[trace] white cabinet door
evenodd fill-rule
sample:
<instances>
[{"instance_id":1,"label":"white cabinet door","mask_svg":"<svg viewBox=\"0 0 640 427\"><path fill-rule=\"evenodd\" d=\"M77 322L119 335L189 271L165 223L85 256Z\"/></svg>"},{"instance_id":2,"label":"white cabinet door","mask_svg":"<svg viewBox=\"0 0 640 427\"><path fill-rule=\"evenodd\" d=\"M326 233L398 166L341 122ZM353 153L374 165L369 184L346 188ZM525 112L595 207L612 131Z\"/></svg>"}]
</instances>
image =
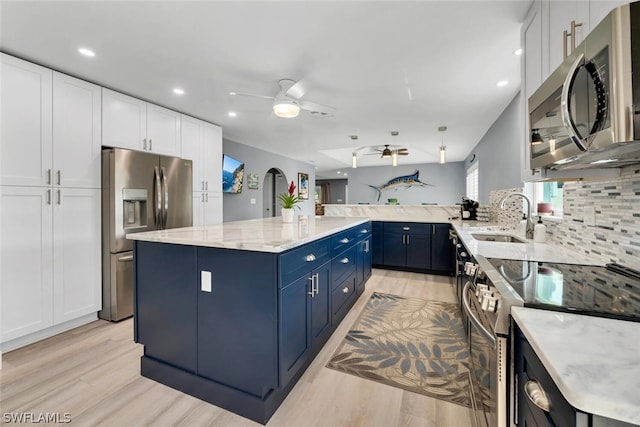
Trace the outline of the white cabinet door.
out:
<instances>
[{"instance_id":1,"label":"white cabinet door","mask_svg":"<svg viewBox=\"0 0 640 427\"><path fill-rule=\"evenodd\" d=\"M218 126L209 123L205 123L202 145L202 178L205 182L205 190L209 191L222 192L222 128Z\"/></svg>"},{"instance_id":2,"label":"white cabinet door","mask_svg":"<svg viewBox=\"0 0 640 427\"><path fill-rule=\"evenodd\" d=\"M202 216L203 225L218 224L223 223L223 217L222 192L207 192L203 194L205 197L204 208Z\"/></svg>"},{"instance_id":3,"label":"white cabinet door","mask_svg":"<svg viewBox=\"0 0 640 427\"><path fill-rule=\"evenodd\" d=\"M193 192L193 206L192 210L193 214L193 223L192 223L194 227L198 226L203 225L204 196L204 192Z\"/></svg>"},{"instance_id":4,"label":"white cabinet door","mask_svg":"<svg viewBox=\"0 0 640 427\"><path fill-rule=\"evenodd\" d=\"M180 156L181 152L180 141L180 114L174 111L152 104L147 103L147 108L146 112L147 116L147 150L159 154L174 156Z\"/></svg>"},{"instance_id":5,"label":"white cabinet door","mask_svg":"<svg viewBox=\"0 0 640 427\"><path fill-rule=\"evenodd\" d=\"M53 290L54 324L60 323L99 311L101 307L101 247L100 242L101 234L101 191L97 189L81 189L64 188L54 189L53 230L53 258L54 262L53 275Z\"/></svg>"},{"instance_id":6,"label":"white cabinet door","mask_svg":"<svg viewBox=\"0 0 640 427\"><path fill-rule=\"evenodd\" d=\"M102 91L102 145L112 147L123 148L137 150L146 150L146 102L126 95L103 88Z\"/></svg>"},{"instance_id":7,"label":"white cabinet door","mask_svg":"<svg viewBox=\"0 0 640 427\"><path fill-rule=\"evenodd\" d=\"M52 201L51 188L43 187L13 187L1 186L0 191L1 202L0 223L1 238L0 242L1 302L2 330L0 341L4 342L48 327L53 324L52 283L53 278L52 237Z\"/></svg>"},{"instance_id":8,"label":"white cabinet door","mask_svg":"<svg viewBox=\"0 0 640 427\"><path fill-rule=\"evenodd\" d=\"M101 87L92 84L54 71L53 84L53 155L54 185L66 187L91 188L100 188L101 184L100 168L101 150Z\"/></svg>"},{"instance_id":9,"label":"white cabinet door","mask_svg":"<svg viewBox=\"0 0 640 427\"><path fill-rule=\"evenodd\" d=\"M201 174L201 145L203 133L203 121L183 115L181 117L181 158L192 160L193 180L193 191L201 191L205 190L205 184Z\"/></svg>"},{"instance_id":10,"label":"white cabinet door","mask_svg":"<svg viewBox=\"0 0 640 427\"><path fill-rule=\"evenodd\" d=\"M1 97L0 134L1 147L0 154L0 185L22 185L31 186L46 185L50 183L52 168L52 71L48 69L16 58L2 53L0 76Z\"/></svg>"},{"instance_id":11,"label":"white cabinet door","mask_svg":"<svg viewBox=\"0 0 640 427\"><path fill-rule=\"evenodd\" d=\"M565 42L563 34L565 30L571 34L571 21L581 25L575 27L575 42L570 36L566 42L567 46L567 54L571 53L571 45L577 46L582 42L589 31L589 3L583 0L574 0L570 1L562 0L551 0L549 3L549 73L552 73L564 61L563 48Z\"/></svg>"}]
</instances>

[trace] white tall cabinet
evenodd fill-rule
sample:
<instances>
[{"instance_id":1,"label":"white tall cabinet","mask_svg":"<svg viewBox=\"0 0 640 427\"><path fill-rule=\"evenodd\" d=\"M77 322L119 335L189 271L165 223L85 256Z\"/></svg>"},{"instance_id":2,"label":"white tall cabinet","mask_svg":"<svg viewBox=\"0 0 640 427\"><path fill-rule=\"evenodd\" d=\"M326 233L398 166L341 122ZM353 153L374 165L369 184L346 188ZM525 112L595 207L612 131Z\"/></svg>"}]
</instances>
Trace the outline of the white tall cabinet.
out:
<instances>
[{"instance_id":1,"label":"white tall cabinet","mask_svg":"<svg viewBox=\"0 0 640 427\"><path fill-rule=\"evenodd\" d=\"M101 92L100 87L2 53L1 129L0 210L0 302L2 310L0 326L0 349L6 351L96 318L96 312L101 308L100 233L100 212Z\"/></svg>"},{"instance_id":2,"label":"white tall cabinet","mask_svg":"<svg viewBox=\"0 0 640 427\"><path fill-rule=\"evenodd\" d=\"M179 113L108 89L103 88L102 106L103 110L103 134L102 145L113 147L152 152L158 154L173 156L180 156L181 150L181 118Z\"/></svg>"},{"instance_id":3,"label":"white tall cabinet","mask_svg":"<svg viewBox=\"0 0 640 427\"><path fill-rule=\"evenodd\" d=\"M193 160L193 226L200 225L222 223L222 129L218 126L184 115L181 118L182 142L182 158Z\"/></svg>"}]
</instances>

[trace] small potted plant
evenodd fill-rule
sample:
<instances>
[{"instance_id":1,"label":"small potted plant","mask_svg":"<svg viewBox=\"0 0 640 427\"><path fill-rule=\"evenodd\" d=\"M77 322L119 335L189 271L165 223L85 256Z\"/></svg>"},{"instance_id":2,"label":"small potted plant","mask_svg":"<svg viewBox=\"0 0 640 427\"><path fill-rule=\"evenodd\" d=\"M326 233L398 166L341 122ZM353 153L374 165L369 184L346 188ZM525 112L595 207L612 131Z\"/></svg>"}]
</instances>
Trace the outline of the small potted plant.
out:
<instances>
[{"instance_id":1,"label":"small potted plant","mask_svg":"<svg viewBox=\"0 0 640 427\"><path fill-rule=\"evenodd\" d=\"M294 208L300 208L296 204L300 201L295 193L296 186L292 180L287 192L279 194L278 197L282 203L281 215L282 213L283 222L288 223L293 222L294 212Z\"/></svg>"}]
</instances>

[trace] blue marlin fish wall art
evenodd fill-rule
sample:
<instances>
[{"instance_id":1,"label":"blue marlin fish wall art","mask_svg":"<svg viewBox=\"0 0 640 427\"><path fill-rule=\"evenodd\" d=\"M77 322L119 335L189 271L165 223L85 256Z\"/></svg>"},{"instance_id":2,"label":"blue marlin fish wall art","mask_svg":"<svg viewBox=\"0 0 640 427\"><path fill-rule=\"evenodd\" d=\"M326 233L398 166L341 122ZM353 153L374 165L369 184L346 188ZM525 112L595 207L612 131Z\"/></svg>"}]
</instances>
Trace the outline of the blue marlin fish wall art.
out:
<instances>
[{"instance_id":1,"label":"blue marlin fish wall art","mask_svg":"<svg viewBox=\"0 0 640 427\"><path fill-rule=\"evenodd\" d=\"M369 186L377 191L377 201L380 201L381 192L390 189L397 189L401 187L408 188L417 186L420 187L433 186L432 184L428 184L423 182L418 179L419 175L419 171L416 171L413 175L400 176L392 179L387 182L379 187L374 186L370 185Z\"/></svg>"}]
</instances>

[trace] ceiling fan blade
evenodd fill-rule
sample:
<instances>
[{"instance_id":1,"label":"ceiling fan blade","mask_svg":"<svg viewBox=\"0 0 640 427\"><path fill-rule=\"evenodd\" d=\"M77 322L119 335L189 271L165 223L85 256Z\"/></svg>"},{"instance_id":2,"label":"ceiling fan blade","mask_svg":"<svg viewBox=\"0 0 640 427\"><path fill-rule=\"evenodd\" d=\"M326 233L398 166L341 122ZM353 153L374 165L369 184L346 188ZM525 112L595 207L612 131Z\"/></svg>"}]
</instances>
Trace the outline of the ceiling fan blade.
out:
<instances>
[{"instance_id":1,"label":"ceiling fan blade","mask_svg":"<svg viewBox=\"0 0 640 427\"><path fill-rule=\"evenodd\" d=\"M403 156L409 155L409 153L407 152L399 152L395 154Z\"/></svg>"},{"instance_id":2,"label":"ceiling fan blade","mask_svg":"<svg viewBox=\"0 0 640 427\"><path fill-rule=\"evenodd\" d=\"M302 79L292 85L285 93L288 96L292 97L296 99L300 99L309 89L308 84L304 79Z\"/></svg>"},{"instance_id":3,"label":"ceiling fan blade","mask_svg":"<svg viewBox=\"0 0 640 427\"><path fill-rule=\"evenodd\" d=\"M260 95L250 94L235 92L230 92L230 95L235 96L242 96L258 98L269 99L271 100L276 99L272 96Z\"/></svg>"},{"instance_id":4,"label":"ceiling fan blade","mask_svg":"<svg viewBox=\"0 0 640 427\"><path fill-rule=\"evenodd\" d=\"M406 148L400 148L395 151L399 152L408 151L408 149Z\"/></svg>"},{"instance_id":5,"label":"ceiling fan blade","mask_svg":"<svg viewBox=\"0 0 640 427\"><path fill-rule=\"evenodd\" d=\"M317 115L322 116L333 116L336 110L335 107L333 107L309 101L304 100L299 102L300 107L303 109L311 112L311 114L317 113Z\"/></svg>"}]
</instances>

